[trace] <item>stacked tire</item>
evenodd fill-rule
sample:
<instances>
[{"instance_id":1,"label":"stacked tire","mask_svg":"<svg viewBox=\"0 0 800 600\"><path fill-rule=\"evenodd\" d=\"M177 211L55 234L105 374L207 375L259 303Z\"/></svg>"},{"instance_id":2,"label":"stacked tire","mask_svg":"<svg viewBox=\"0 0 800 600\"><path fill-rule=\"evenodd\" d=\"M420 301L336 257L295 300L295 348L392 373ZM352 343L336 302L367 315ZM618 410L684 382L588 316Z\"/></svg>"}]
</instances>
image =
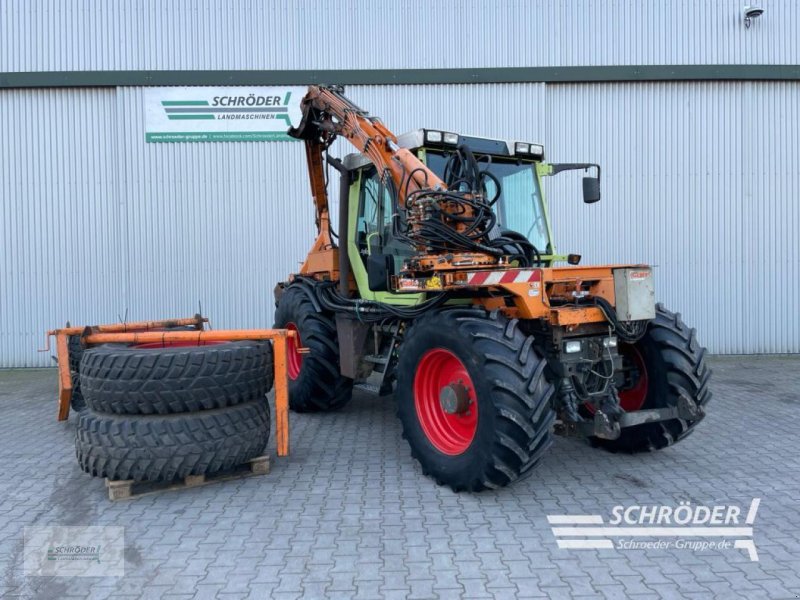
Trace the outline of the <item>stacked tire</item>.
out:
<instances>
[{"instance_id":1,"label":"stacked tire","mask_svg":"<svg viewBox=\"0 0 800 600\"><path fill-rule=\"evenodd\" d=\"M192 475L208 475L229 469L263 453L270 434L270 413L266 395L273 386L273 355L270 343L247 341L197 344L145 344L133 346L109 344L84 350L79 367L80 390L86 407L79 412L76 439L76 454L82 469L90 474L115 480L170 481Z\"/></svg>"}]
</instances>

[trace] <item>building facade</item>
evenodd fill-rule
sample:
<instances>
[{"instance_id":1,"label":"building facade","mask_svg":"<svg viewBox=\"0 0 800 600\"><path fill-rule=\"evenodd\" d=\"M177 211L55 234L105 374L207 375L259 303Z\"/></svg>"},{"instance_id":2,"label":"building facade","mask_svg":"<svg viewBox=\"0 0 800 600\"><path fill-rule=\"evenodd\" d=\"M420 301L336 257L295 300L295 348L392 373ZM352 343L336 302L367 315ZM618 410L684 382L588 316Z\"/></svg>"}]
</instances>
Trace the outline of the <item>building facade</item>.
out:
<instances>
[{"instance_id":1,"label":"building facade","mask_svg":"<svg viewBox=\"0 0 800 600\"><path fill-rule=\"evenodd\" d=\"M272 324L272 288L303 260L315 233L302 144L291 142L146 143L144 98L146 87L345 83L347 95L398 133L420 127L543 143L549 161L601 163L603 201L592 206L581 203L578 175L564 174L545 182L558 251L582 253L584 263L645 262L655 265L658 298L697 328L701 341L714 353L800 353L800 252L797 248L800 221L800 4L787 0L763 2L764 14L746 25L739 0L641 2L632 0L405 2L342 0L312 2L142 1L111 3L98 0L5 0L0 3L0 311L0 367L50 365L50 356L38 352L45 330L65 323L92 323L192 315L200 305L215 327L260 327Z\"/></svg>"}]
</instances>

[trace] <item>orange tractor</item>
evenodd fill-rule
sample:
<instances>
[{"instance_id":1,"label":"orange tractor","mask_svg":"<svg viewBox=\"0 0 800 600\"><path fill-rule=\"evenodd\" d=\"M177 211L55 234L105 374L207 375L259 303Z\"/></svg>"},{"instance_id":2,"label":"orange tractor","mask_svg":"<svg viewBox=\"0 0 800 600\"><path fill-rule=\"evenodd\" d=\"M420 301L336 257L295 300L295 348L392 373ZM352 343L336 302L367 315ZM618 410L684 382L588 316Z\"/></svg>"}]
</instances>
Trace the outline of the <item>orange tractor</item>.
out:
<instances>
[{"instance_id":1,"label":"orange tractor","mask_svg":"<svg viewBox=\"0 0 800 600\"><path fill-rule=\"evenodd\" d=\"M687 436L701 420L711 395L704 349L678 315L655 303L652 269L646 264L579 266L580 255L556 255L541 179L569 169L594 170L597 177L583 177L584 202L599 201L600 167L595 164L545 164L543 145L526 142L508 142L425 128L397 137L378 120L348 100L339 86L311 86L302 103L303 119L289 134L304 141L319 234L301 269L276 287L276 327L296 332L288 341L289 404L296 411L323 411L343 407L357 385L383 395L394 392L404 435L426 474L456 490L479 490L507 485L524 475L541 460L554 432L582 436L609 450L634 452L664 448ZM333 230L327 191L327 165L340 173L338 234ZM332 142L341 135L359 151L340 160L327 153Z\"/></svg>"}]
</instances>

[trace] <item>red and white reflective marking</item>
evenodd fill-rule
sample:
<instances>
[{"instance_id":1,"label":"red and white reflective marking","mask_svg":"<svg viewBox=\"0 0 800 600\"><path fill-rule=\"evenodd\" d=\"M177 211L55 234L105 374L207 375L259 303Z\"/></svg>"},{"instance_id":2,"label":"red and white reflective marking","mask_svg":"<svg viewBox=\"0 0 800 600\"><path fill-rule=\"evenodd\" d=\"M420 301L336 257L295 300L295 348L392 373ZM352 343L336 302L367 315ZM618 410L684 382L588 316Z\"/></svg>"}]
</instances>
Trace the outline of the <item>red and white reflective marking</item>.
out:
<instances>
[{"instance_id":1,"label":"red and white reflective marking","mask_svg":"<svg viewBox=\"0 0 800 600\"><path fill-rule=\"evenodd\" d=\"M467 273L467 278L464 285L492 285L516 283L541 282L541 271L537 269L535 270L527 270L512 269L501 271L483 271Z\"/></svg>"}]
</instances>

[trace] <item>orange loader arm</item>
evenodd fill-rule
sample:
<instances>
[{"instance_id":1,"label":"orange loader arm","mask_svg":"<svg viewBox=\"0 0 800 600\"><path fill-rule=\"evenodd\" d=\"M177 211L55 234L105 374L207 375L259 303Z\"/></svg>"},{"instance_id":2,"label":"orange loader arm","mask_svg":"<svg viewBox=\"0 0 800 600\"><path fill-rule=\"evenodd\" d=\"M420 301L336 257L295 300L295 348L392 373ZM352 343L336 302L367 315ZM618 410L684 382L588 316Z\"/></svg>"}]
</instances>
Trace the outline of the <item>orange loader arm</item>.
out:
<instances>
[{"instance_id":1,"label":"orange loader arm","mask_svg":"<svg viewBox=\"0 0 800 600\"><path fill-rule=\"evenodd\" d=\"M400 197L405 197L408 193L418 189L446 189L445 183L411 152L397 145L397 137L376 117L371 116L343 95L341 86L311 86L301 103L303 116L299 127L290 129L289 135L305 141L310 182L316 210L316 222L319 233L323 233L329 224L329 209L322 156L335 136L343 136L373 163L379 172L388 173Z\"/></svg>"},{"instance_id":2,"label":"orange loader arm","mask_svg":"<svg viewBox=\"0 0 800 600\"><path fill-rule=\"evenodd\" d=\"M305 141L307 163L312 195L315 207L318 236L300 271L305 274L326 273L332 279L338 277L338 249L330 236L330 216L324 165L324 154L337 135L344 137L373 163L378 171L390 179L399 198L405 197L411 192L422 189L445 190L447 185L411 152L398 146L396 137L377 117L373 117L344 96L340 86L311 86L301 103L302 119L298 127L289 129L289 135Z\"/></svg>"}]
</instances>

